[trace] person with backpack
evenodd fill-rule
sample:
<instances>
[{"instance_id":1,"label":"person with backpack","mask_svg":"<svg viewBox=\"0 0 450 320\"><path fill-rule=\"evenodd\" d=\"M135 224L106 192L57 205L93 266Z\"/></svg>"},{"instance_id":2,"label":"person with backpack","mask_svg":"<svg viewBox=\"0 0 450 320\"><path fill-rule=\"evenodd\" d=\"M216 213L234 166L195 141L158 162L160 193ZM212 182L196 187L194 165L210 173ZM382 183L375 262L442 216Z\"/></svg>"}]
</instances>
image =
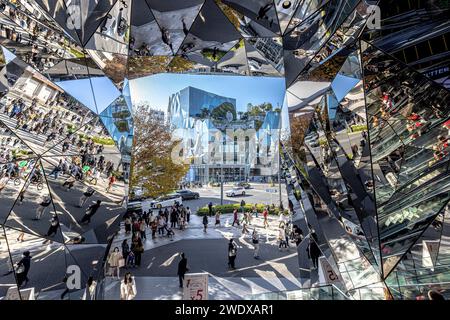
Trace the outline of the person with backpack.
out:
<instances>
[{"instance_id":1,"label":"person with backpack","mask_svg":"<svg viewBox=\"0 0 450 320\"><path fill-rule=\"evenodd\" d=\"M236 269L235 266L235 261L237 254L237 246L233 239L230 239L228 246L228 267L232 269Z\"/></svg>"},{"instance_id":2,"label":"person with backpack","mask_svg":"<svg viewBox=\"0 0 450 320\"><path fill-rule=\"evenodd\" d=\"M259 259L259 247L260 249L259 242L259 235L256 229L256 227L253 231L252 236L252 241L254 248L254 257L255 259Z\"/></svg>"},{"instance_id":3,"label":"person with backpack","mask_svg":"<svg viewBox=\"0 0 450 320\"><path fill-rule=\"evenodd\" d=\"M87 189L80 198L78 207L81 208L82 208L85 203L89 197L91 197L95 192L95 191L92 187L88 187Z\"/></svg>"},{"instance_id":4,"label":"person with backpack","mask_svg":"<svg viewBox=\"0 0 450 320\"><path fill-rule=\"evenodd\" d=\"M205 233L207 232L208 218L206 214L203 216L204 233L205 231Z\"/></svg>"}]
</instances>

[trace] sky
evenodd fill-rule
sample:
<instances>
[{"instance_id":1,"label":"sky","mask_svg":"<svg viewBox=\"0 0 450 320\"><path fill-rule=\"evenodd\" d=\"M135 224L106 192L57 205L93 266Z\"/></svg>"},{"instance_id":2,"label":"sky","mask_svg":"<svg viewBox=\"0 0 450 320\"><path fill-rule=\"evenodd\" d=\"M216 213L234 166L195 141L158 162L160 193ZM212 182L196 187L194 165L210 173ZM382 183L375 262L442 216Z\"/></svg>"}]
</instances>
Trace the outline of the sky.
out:
<instances>
[{"instance_id":1,"label":"sky","mask_svg":"<svg viewBox=\"0 0 450 320\"><path fill-rule=\"evenodd\" d=\"M133 103L148 102L152 108L160 110L167 111L168 102L171 95L189 86L210 92L218 95L237 99L236 100L238 111L245 111L249 102L255 105L270 101L275 109L277 106L282 107L285 93L285 83L284 78L262 77L253 77L221 75L204 75L176 74L164 73L132 80L129 81Z\"/></svg>"},{"instance_id":2,"label":"sky","mask_svg":"<svg viewBox=\"0 0 450 320\"><path fill-rule=\"evenodd\" d=\"M120 96L120 92L107 77L92 77L91 79L87 78L85 79L71 80L59 82L54 82L59 86L83 104L95 112L96 112L96 106L99 114L110 105L116 98ZM94 96L92 89L94 89L95 95L95 101Z\"/></svg>"}]
</instances>

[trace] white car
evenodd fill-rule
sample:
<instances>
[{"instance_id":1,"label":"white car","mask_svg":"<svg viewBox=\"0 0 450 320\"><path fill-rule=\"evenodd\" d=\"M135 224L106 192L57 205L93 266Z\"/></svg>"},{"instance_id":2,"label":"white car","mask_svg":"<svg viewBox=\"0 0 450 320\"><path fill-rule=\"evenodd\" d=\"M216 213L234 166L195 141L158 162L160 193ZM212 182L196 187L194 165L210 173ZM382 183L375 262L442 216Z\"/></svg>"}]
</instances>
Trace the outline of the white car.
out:
<instances>
[{"instance_id":1,"label":"white car","mask_svg":"<svg viewBox=\"0 0 450 320\"><path fill-rule=\"evenodd\" d=\"M225 196L232 197L240 195L243 196L245 195L245 188L241 187L236 187L232 189L227 191Z\"/></svg>"},{"instance_id":2,"label":"white car","mask_svg":"<svg viewBox=\"0 0 450 320\"><path fill-rule=\"evenodd\" d=\"M152 209L156 209L173 206L177 203L182 204L182 199L181 195L177 194L168 194L170 195L163 196L156 199L152 201L150 205Z\"/></svg>"}]
</instances>

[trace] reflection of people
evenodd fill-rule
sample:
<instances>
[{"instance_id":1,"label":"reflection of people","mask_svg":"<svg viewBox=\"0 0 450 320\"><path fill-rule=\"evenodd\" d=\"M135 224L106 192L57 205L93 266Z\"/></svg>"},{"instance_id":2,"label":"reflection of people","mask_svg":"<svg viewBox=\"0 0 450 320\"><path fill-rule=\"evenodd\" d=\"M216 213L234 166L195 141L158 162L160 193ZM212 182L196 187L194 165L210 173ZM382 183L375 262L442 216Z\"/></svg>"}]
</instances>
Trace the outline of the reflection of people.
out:
<instances>
[{"instance_id":1,"label":"reflection of people","mask_svg":"<svg viewBox=\"0 0 450 320\"><path fill-rule=\"evenodd\" d=\"M47 196L44 196L42 201L36 211L36 215L34 219L32 220L40 220L42 217L46 209L51 203L51 199L49 195L45 195Z\"/></svg>"},{"instance_id":2,"label":"reflection of people","mask_svg":"<svg viewBox=\"0 0 450 320\"><path fill-rule=\"evenodd\" d=\"M0 179L0 194L2 190L6 187L8 182L10 178L6 175Z\"/></svg>"},{"instance_id":3,"label":"reflection of people","mask_svg":"<svg viewBox=\"0 0 450 320\"><path fill-rule=\"evenodd\" d=\"M67 188L66 190L68 191L73 187L76 180L75 177L71 176L70 177L66 179L62 186Z\"/></svg>"},{"instance_id":4,"label":"reflection of people","mask_svg":"<svg viewBox=\"0 0 450 320\"><path fill-rule=\"evenodd\" d=\"M96 200L98 201L94 204L88 207L88 208L86 211L86 212L81 221L81 223L90 223L90 221L92 217L97 211L99 208L101 204L101 200Z\"/></svg>"},{"instance_id":5,"label":"reflection of people","mask_svg":"<svg viewBox=\"0 0 450 320\"><path fill-rule=\"evenodd\" d=\"M83 207L83 206L87 200L87 199L93 195L95 191L92 187L88 187L87 189L80 198L78 207Z\"/></svg>"},{"instance_id":6,"label":"reflection of people","mask_svg":"<svg viewBox=\"0 0 450 320\"><path fill-rule=\"evenodd\" d=\"M50 226L46 235L48 237L54 237L56 234L59 226L59 222L56 214L55 213L50 221L51 222Z\"/></svg>"}]
</instances>

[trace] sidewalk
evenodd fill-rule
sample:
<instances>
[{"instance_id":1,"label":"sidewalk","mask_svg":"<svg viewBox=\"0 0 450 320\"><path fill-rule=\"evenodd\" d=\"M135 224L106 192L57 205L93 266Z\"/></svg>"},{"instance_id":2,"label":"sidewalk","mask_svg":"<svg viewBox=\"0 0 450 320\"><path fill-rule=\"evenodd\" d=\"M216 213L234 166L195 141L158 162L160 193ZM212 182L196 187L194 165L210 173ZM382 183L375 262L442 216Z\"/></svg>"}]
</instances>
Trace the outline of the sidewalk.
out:
<instances>
[{"instance_id":1,"label":"sidewalk","mask_svg":"<svg viewBox=\"0 0 450 320\"><path fill-rule=\"evenodd\" d=\"M294 278L262 277L258 278L254 277L248 278L224 277L216 277L210 274L208 282L209 294L209 300L242 300L251 299L253 294L257 294L289 290L296 290L301 289L299 281ZM135 277L137 292L136 300L182 300L182 290L179 286L179 282L178 277ZM115 300L120 299L120 285L119 280L108 278L105 281L105 300Z\"/></svg>"}]
</instances>

